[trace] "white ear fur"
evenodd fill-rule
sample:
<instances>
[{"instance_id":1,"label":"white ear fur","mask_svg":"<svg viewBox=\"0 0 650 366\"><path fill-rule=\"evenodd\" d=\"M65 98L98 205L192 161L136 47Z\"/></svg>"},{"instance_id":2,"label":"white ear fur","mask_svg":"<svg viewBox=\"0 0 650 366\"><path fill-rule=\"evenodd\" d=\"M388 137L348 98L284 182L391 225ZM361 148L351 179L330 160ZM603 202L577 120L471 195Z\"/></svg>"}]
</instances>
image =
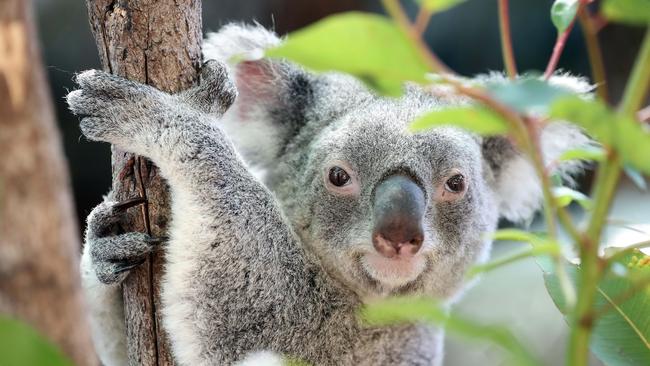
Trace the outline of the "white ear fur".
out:
<instances>
[{"instance_id":1,"label":"white ear fur","mask_svg":"<svg viewBox=\"0 0 650 366\"><path fill-rule=\"evenodd\" d=\"M540 209L543 201L543 196L541 184L530 160L522 154L511 155L505 154L510 160L502 163L501 167L495 178L495 188L499 201L499 213L501 217L514 222L522 222L531 218L536 211ZM570 185L574 184L572 175L581 172L584 167L584 163L579 161L573 161L557 163L557 159L566 151L571 149L595 144L579 127L562 121L555 121L548 124L541 132L540 140L544 163L547 167L553 165L551 173L558 173ZM593 87L585 79L572 76L568 74L558 74L549 79L550 84L563 87L589 99ZM493 74L486 78L493 82L504 77Z\"/></svg>"},{"instance_id":2,"label":"white ear fur","mask_svg":"<svg viewBox=\"0 0 650 366\"><path fill-rule=\"evenodd\" d=\"M281 134L270 120L269 110L276 102L277 93L282 87L282 70L271 61L263 59L264 51L281 43L281 39L274 33L257 24L251 25L233 23L225 26L215 33L209 33L203 44L204 60L215 59L225 62L232 67L239 95L234 104L219 122L219 126L227 133L238 150L255 171L260 173L255 175L262 180L267 166L277 154L280 144Z\"/></svg>"},{"instance_id":3,"label":"white ear fur","mask_svg":"<svg viewBox=\"0 0 650 366\"><path fill-rule=\"evenodd\" d=\"M280 38L274 33L257 24L253 25L248 25L240 23L232 23L222 27L218 32L208 33L202 48L204 59L207 60L213 59L228 63L232 63L242 60L258 60L262 58L266 49L278 46L281 42Z\"/></svg>"}]
</instances>

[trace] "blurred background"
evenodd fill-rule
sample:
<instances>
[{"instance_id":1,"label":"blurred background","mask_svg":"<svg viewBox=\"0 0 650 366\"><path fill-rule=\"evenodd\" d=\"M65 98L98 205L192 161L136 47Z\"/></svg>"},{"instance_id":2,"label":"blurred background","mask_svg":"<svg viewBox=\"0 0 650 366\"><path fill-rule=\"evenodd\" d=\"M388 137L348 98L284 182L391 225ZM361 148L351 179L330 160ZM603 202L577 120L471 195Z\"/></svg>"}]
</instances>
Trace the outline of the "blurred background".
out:
<instances>
[{"instance_id":1,"label":"blurred background","mask_svg":"<svg viewBox=\"0 0 650 366\"><path fill-rule=\"evenodd\" d=\"M100 67L97 49L89 27L85 1L73 0L35 0L40 38L44 59L73 183L77 216L81 224L93 207L100 202L110 185L110 150L108 145L88 142L81 137L77 119L68 112L63 98L68 91L74 89L72 79L75 72ZM549 365L562 364L567 327L544 289L541 272L532 261L523 261L488 275L464 297L459 306L460 311L485 322L506 324ZM496 0L470 0L446 12L435 16L425 34L426 40L442 59L453 69L467 76L502 69L498 29ZM382 12L378 1L362 0L234 0L207 1L203 1L203 24L205 32L218 30L220 26L232 21L250 22L256 21L283 34L305 26L330 14L353 10ZM520 71L544 70L556 38L556 32L548 16L552 0L520 0L511 2L511 15L515 53ZM607 25L600 34L608 77L608 88L614 102L619 97L642 36L642 30L618 25ZM491 345L461 342L451 338L446 349L446 365L498 365L504 363L500 351ZM650 220L642 207L650 207L650 198L627 182L622 188L624 197L614 210L624 219L634 220L642 226ZM589 76L589 67L580 27L575 27L560 62L560 68L578 75ZM500 243L495 249L495 257L514 249L515 244ZM416 10L415 2L405 1L404 5L412 12ZM589 173L583 181L583 190L589 185ZM621 236L620 232L611 232L611 237Z\"/></svg>"}]
</instances>

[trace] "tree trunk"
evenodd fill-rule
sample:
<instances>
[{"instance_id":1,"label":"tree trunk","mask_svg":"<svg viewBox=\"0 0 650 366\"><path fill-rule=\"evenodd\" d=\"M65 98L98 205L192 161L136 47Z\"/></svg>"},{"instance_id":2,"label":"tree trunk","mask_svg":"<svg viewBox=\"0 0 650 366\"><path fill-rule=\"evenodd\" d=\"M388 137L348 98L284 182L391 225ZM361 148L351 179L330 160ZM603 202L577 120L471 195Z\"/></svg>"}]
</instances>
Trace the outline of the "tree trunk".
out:
<instances>
[{"instance_id":1,"label":"tree trunk","mask_svg":"<svg viewBox=\"0 0 650 366\"><path fill-rule=\"evenodd\" d=\"M201 59L201 2L197 0L88 0L87 4L92 28L104 69L118 75L147 84L168 92L177 92L191 86L197 82ZM130 365L172 365L173 361L164 331L161 327L159 289L163 259L161 253L154 253L146 262L131 273L123 287L129 361ZM113 148L112 157L113 185L110 199L118 201L139 196L147 199L148 204L130 210L127 219L121 226L126 231L143 231L155 236L164 235L169 219L169 201L168 190L156 167L143 158Z\"/></svg>"},{"instance_id":2,"label":"tree trunk","mask_svg":"<svg viewBox=\"0 0 650 366\"><path fill-rule=\"evenodd\" d=\"M79 255L80 243L73 210L69 179L59 135L56 126L50 97L42 66L33 18L31 1L19 0L0 0L0 312L25 320L54 342L78 365L97 365L97 359L90 341L90 335L85 319L79 277Z\"/></svg>"}]
</instances>

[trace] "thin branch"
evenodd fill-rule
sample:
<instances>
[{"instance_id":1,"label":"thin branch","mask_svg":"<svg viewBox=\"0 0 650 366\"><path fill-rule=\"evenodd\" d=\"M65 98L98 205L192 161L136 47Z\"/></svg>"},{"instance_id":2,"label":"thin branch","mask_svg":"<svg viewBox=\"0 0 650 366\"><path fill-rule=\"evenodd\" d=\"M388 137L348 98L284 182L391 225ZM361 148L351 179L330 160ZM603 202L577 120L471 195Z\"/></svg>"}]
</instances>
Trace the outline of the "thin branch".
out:
<instances>
[{"instance_id":1,"label":"thin branch","mask_svg":"<svg viewBox=\"0 0 650 366\"><path fill-rule=\"evenodd\" d=\"M558 35L552 54L544 74L544 78L547 80L551 77L556 68L562 53L566 44L566 42L574 25L575 20L565 29L566 30Z\"/></svg>"},{"instance_id":2,"label":"thin branch","mask_svg":"<svg viewBox=\"0 0 650 366\"><path fill-rule=\"evenodd\" d=\"M591 68L593 80L597 86L596 91L597 94L603 101L608 102L608 88L606 80L606 75L601 47L597 36L598 30L586 7L581 7L578 12L578 16L587 50Z\"/></svg>"},{"instance_id":3,"label":"thin branch","mask_svg":"<svg viewBox=\"0 0 650 366\"><path fill-rule=\"evenodd\" d=\"M382 4L389 15L395 21L398 26L415 46L430 70L437 73L451 74L455 74L451 69L440 60L434 52L432 52L422 39L420 35L412 25L401 6L397 0L382 0Z\"/></svg>"},{"instance_id":4,"label":"thin branch","mask_svg":"<svg viewBox=\"0 0 650 366\"><path fill-rule=\"evenodd\" d=\"M637 61L631 73L619 108L620 112L626 115L633 116L640 108L650 86L650 26L646 31L643 43L637 57Z\"/></svg>"},{"instance_id":5,"label":"thin branch","mask_svg":"<svg viewBox=\"0 0 650 366\"><path fill-rule=\"evenodd\" d=\"M499 0L498 4L499 10L499 21L501 41L503 59L507 73L510 79L514 79L517 74L516 64L515 59L511 34L509 12L509 4L508 0Z\"/></svg>"},{"instance_id":6,"label":"thin branch","mask_svg":"<svg viewBox=\"0 0 650 366\"><path fill-rule=\"evenodd\" d=\"M432 14L430 10L423 6L421 6L417 15L415 21L413 25L414 30L420 35L421 35L425 32L427 27L429 24Z\"/></svg>"}]
</instances>

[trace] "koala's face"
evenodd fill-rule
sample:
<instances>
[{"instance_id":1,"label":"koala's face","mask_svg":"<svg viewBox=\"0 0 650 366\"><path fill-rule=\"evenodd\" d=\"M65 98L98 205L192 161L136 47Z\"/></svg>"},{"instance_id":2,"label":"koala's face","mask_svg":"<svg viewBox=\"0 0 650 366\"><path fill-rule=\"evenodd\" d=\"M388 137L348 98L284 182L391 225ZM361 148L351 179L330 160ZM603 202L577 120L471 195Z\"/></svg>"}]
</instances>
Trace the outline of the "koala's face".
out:
<instances>
[{"instance_id":1,"label":"koala's face","mask_svg":"<svg viewBox=\"0 0 650 366\"><path fill-rule=\"evenodd\" d=\"M457 291L469 266L484 259L490 243L484 234L494 229L497 218L497 208L491 197L484 176L480 144L477 138L458 129L442 128L416 134L407 130L408 125L421 111L421 104L405 98L399 101L377 100L354 109L330 124L316 135L311 145L304 171L305 177L293 191L300 197L296 211L302 212L303 229L299 230L309 250L316 254L328 272L363 297L371 297L397 293L421 293L441 297L449 297Z\"/></svg>"},{"instance_id":2,"label":"koala's face","mask_svg":"<svg viewBox=\"0 0 650 366\"><path fill-rule=\"evenodd\" d=\"M422 294L444 298L457 294L470 266L486 259L490 244L489 233L494 230L499 216L515 222L529 219L540 206L542 193L532 165L505 137L479 138L463 130L447 127L416 134L409 132L407 126L419 115L434 108L466 103L444 87L434 92L408 86L405 96L395 99L377 97L354 78L336 73L314 75L288 62L262 59L240 63L234 72L239 92L235 105L219 122L229 133L238 149L252 167L260 167L266 174L265 182L274 192L306 249L317 258L329 274L364 298L394 294ZM555 161L567 149L590 143L578 128L565 123L550 123L541 130L540 139L545 162ZM566 77L550 81L582 94L589 87L579 80ZM555 168L561 173L580 171L579 165L563 163Z\"/></svg>"}]
</instances>

